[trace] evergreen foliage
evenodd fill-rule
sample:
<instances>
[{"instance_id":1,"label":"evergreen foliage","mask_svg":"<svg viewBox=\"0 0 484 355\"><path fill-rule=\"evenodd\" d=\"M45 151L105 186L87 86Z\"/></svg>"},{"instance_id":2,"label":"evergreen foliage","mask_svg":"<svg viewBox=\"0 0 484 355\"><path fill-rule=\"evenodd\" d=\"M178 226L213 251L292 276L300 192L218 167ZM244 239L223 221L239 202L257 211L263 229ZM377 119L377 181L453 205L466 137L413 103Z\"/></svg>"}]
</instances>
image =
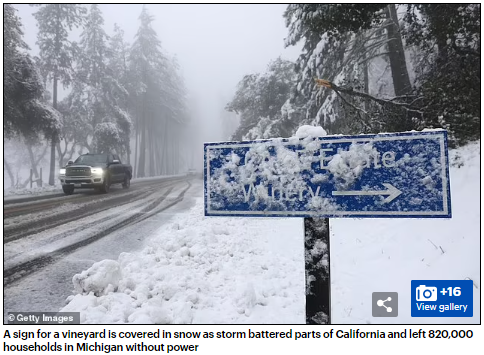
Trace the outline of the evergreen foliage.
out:
<instances>
[{"instance_id":1,"label":"evergreen foliage","mask_svg":"<svg viewBox=\"0 0 484 355\"><path fill-rule=\"evenodd\" d=\"M291 89L294 85L296 80L293 63L279 58L269 64L267 72L263 74L256 74L246 75L238 84L236 93L231 102L227 104L226 109L240 115L240 125L234 134L232 138L236 140L247 139L255 139L275 137L285 137L289 136L293 128L293 122L282 115L281 108L289 98Z\"/></svg>"},{"instance_id":2,"label":"evergreen foliage","mask_svg":"<svg viewBox=\"0 0 484 355\"><path fill-rule=\"evenodd\" d=\"M270 69L265 75L253 74L247 75L239 82L235 96L226 109L240 114L240 125L233 137L238 140L292 135L301 124L321 125L330 133L356 134L363 133L393 132L442 127L448 129L451 145L459 145L480 137L480 4L413 4L398 8L393 4L290 4L284 14L288 31L286 46L303 43L303 50L295 64L296 81L277 78L285 88L285 93L291 92L289 99L280 101L268 111L265 105L277 88L266 87L262 77L276 77Z\"/></svg>"},{"instance_id":3,"label":"evergreen foliage","mask_svg":"<svg viewBox=\"0 0 484 355\"><path fill-rule=\"evenodd\" d=\"M76 45L69 40L69 32L74 27L80 27L83 23L86 9L80 5L68 4L46 4L40 6L39 10L34 13L38 26L38 43L40 51L39 56L41 60L41 71L46 80L53 80L55 86L57 85L56 80L61 81L66 86L70 84L73 74L73 64L74 60L77 56ZM58 89L54 87L54 92ZM55 107L56 101L53 102Z\"/></svg>"},{"instance_id":4,"label":"evergreen foliage","mask_svg":"<svg viewBox=\"0 0 484 355\"><path fill-rule=\"evenodd\" d=\"M408 5L405 20L407 24L404 34L408 44L417 47L421 53L421 64L417 68L417 78L416 93L422 98L420 104L421 110L425 112L420 127L445 127L451 132L451 143L458 145L480 138L481 88L480 76L481 72L480 55L480 4L420 4L418 5Z\"/></svg>"},{"instance_id":5,"label":"evergreen foliage","mask_svg":"<svg viewBox=\"0 0 484 355\"><path fill-rule=\"evenodd\" d=\"M73 69L72 64L76 55L76 47L75 43L71 43L68 38L68 30L81 25L86 9L80 5L70 4L44 4L34 15L37 21L38 28L37 41L40 51L39 55L41 60L39 62L42 75L46 81L52 80L53 93L52 98L52 107L57 110L57 91L59 80L65 86L69 85L72 79L72 73ZM60 128L53 129L51 137L51 150L49 180L49 185L54 185L55 171L56 148L59 141Z\"/></svg>"},{"instance_id":6,"label":"evergreen foliage","mask_svg":"<svg viewBox=\"0 0 484 355\"><path fill-rule=\"evenodd\" d=\"M164 53L157 35L152 26L154 19L144 6L139 18L140 25L129 53L129 75L132 79L130 87L130 95L132 99L130 110L135 118L135 156L140 158L135 161L137 177L152 176L156 174L174 174L180 170L179 149L181 130L186 121L185 94L184 84L177 70L176 61Z\"/></svg>"},{"instance_id":7,"label":"evergreen foliage","mask_svg":"<svg viewBox=\"0 0 484 355\"><path fill-rule=\"evenodd\" d=\"M76 81L66 102L70 108L67 119L71 121L75 120L81 122L78 126L80 130L76 137L82 137L81 141L84 147L94 152L116 152L120 154L127 153L131 128L131 118L124 108L120 107L120 98L127 93L126 89L116 77L114 71L108 66L111 59L120 54L109 51L108 44L109 37L103 29L104 21L102 14L97 5L93 4L90 9L79 45L79 59L75 71Z\"/></svg>"},{"instance_id":8,"label":"evergreen foliage","mask_svg":"<svg viewBox=\"0 0 484 355\"><path fill-rule=\"evenodd\" d=\"M330 133L361 133L410 130L414 128L413 112L410 107L394 105L390 102L372 100L373 95L378 94L382 98L398 97L397 104L405 104L411 91L410 81L394 5L378 4L293 4L288 6L284 15L290 32L285 45L292 45L304 40L303 52L297 61L296 68L299 75L299 83L295 94L291 100L291 105L301 107L306 112L303 123L323 125ZM374 67L388 67L391 78L384 78L392 82L393 87L375 87L375 78L382 75L376 71ZM324 78L347 89L343 91L331 91L314 84L314 78ZM355 89L371 95L354 95Z\"/></svg>"},{"instance_id":9,"label":"evergreen foliage","mask_svg":"<svg viewBox=\"0 0 484 355\"><path fill-rule=\"evenodd\" d=\"M16 11L11 4L4 4L4 101L4 137L10 138L21 135L31 140L40 138L40 134L50 135L53 129L59 125L59 114L43 102L42 98L44 93L41 76L33 59L24 52L28 47L22 39L23 35L20 20L16 15Z\"/></svg>"}]
</instances>

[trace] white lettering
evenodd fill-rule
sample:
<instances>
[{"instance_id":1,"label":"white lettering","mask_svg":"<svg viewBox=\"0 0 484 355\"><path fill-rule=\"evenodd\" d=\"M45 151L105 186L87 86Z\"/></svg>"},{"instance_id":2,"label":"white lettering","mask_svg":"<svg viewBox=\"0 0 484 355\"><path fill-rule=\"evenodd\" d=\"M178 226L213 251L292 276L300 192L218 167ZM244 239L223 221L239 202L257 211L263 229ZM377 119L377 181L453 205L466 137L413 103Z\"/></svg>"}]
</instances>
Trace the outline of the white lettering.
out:
<instances>
[{"instance_id":1,"label":"white lettering","mask_svg":"<svg viewBox=\"0 0 484 355\"><path fill-rule=\"evenodd\" d=\"M252 182L249 186L247 192L244 185L243 190L245 202L248 202L250 198L251 192L252 194L257 201L259 199L255 193L255 187L253 183Z\"/></svg>"},{"instance_id":2,"label":"white lettering","mask_svg":"<svg viewBox=\"0 0 484 355\"><path fill-rule=\"evenodd\" d=\"M326 161L332 160L330 159L332 158L327 158L325 152L331 152L334 150L332 149L320 149L320 169L329 169L326 167L328 166L323 163Z\"/></svg>"},{"instance_id":3,"label":"white lettering","mask_svg":"<svg viewBox=\"0 0 484 355\"><path fill-rule=\"evenodd\" d=\"M383 161L383 166L388 167L395 167L395 152L390 151L383 153L382 163Z\"/></svg>"},{"instance_id":4,"label":"white lettering","mask_svg":"<svg viewBox=\"0 0 484 355\"><path fill-rule=\"evenodd\" d=\"M435 310L437 309L437 305L429 305L422 303L418 304L417 303L417 308L420 310Z\"/></svg>"},{"instance_id":5,"label":"white lettering","mask_svg":"<svg viewBox=\"0 0 484 355\"><path fill-rule=\"evenodd\" d=\"M316 190L316 193L314 193L314 190L313 192L312 187L309 187L309 192L311 193L312 197L318 196L319 195L320 187L319 185Z\"/></svg>"}]
</instances>

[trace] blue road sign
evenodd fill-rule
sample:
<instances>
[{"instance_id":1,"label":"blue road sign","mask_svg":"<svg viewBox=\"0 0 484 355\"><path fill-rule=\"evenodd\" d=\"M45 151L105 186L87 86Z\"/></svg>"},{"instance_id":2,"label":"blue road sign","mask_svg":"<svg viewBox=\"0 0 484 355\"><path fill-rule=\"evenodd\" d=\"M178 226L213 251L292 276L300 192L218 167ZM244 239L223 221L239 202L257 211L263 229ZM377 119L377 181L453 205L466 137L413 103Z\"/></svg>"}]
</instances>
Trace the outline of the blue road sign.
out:
<instances>
[{"instance_id":1,"label":"blue road sign","mask_svg":"<svg viewBox=\"0 0 484 355\"><path fill-rule=\"evenodd\" d=\"M308 217L398 217L451 218L450 186L448 165L447 134L444 130L387 134L348 136L330 136L300 139L296 138L238 142L206 143L204 147L205 159L204 177L205 181L205 215L211 216Z\"/></svg>"}]
</instances>

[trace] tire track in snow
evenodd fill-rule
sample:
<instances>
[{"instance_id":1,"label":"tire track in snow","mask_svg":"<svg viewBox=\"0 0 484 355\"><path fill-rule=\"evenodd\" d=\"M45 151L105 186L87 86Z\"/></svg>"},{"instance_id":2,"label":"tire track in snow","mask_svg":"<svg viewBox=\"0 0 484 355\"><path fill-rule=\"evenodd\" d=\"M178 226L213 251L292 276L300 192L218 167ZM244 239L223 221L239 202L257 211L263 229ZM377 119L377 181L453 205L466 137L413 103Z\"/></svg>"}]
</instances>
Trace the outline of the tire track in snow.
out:
<instances>
[{"instance_id":1,"label":"tire track in snow","mask_svg":"<svg viewBox=\"0 0 484 355\"><path fill-rule=\"evenodd\" d=\"M60 258L64 257L78 249L90 244L102 238L111 233L123 228L140 222L148 218L169 208L182 201L186 192L191 186L190 181L184 181L187 185L175 198L168 200L166 204L162 204L175 187L170 187L161 197L157 198L139 211L117 223L106 228L86 238L38 256L35 256L31 259L24 261L12 266L8 266L4 268L4 287L42 268ZM107 217L105 223L110 221L119 219L119 217L111 215L111 217ZM60 234L68 234L74 232L71 230ZM87 226L83 225L80 229L85 230ZM100 223L98 221L92 224Z\"/></svg>"},{"instance_id":2,"label":"tire track in snow","mask_svg":"<svg viewBox=\"0 0 484 355\"><path fill-rule=\"evenodd\" d=\"M47 230L77 220L99 213L106 210L110 209L112 205L121 206L137 200L141 200L152 194L160 188L174 185L184 180L163 180L162 184L149 185L147 191L130 191L121 195L109 196L107 198L97 199L91 202L74 205L74 209L65 210L67 205L62 205L55 209L45 212L45 214L17 217L4 219L4 244L17 240L21 238ZM21 219L19 223L15 223L17 219ZM9 226L8 222L16 224ZM78 201L67 201L69 203Z\"/></svg>"}]
</instances>

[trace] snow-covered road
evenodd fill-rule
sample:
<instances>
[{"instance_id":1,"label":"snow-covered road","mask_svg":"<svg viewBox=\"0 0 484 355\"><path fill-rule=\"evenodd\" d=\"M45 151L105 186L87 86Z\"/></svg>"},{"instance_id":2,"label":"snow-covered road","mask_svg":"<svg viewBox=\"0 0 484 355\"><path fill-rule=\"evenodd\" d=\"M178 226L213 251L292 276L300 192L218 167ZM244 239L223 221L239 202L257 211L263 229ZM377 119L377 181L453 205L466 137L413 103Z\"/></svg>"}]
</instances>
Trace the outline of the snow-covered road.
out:
<instances>
[{"instance_id":1,"label":"snow-covered road","mask_svg":"<svg viewBox=\"0 0 484 355\"><path fill-rule=\"evenodd\" d=\"M4 292L4 311L57 311L62 307L67 296L72 293L72 275L100 260L107 258L116 258L120 253L139 249L144 238L150 234L152 230L158 228L174 215L182 213L194 204L193 194L201 189L201 180L184 181L168 184L166 189L156 187L145 195L133 184L133 191L120 191L119 195L96 196L101 199L112 199L120 195L128 195L136 191L145 197L139 200L131 197L132 202L112 206L101 212L58 225L37 233L24 235L20 238L14 238L4 245L4 284L7 283ZM42 220L66 210L63 206L28 215L28 218L16 217L4 220L4 224L13 224L17 226L30 223L36 220ZM82 210L82 203L73 205L74 212ZM144 180L144 186L153 185ZM56 212L60 208L65 210ZM25 203L16 205L29 205Z\"/></svg>"}]
</instances>

